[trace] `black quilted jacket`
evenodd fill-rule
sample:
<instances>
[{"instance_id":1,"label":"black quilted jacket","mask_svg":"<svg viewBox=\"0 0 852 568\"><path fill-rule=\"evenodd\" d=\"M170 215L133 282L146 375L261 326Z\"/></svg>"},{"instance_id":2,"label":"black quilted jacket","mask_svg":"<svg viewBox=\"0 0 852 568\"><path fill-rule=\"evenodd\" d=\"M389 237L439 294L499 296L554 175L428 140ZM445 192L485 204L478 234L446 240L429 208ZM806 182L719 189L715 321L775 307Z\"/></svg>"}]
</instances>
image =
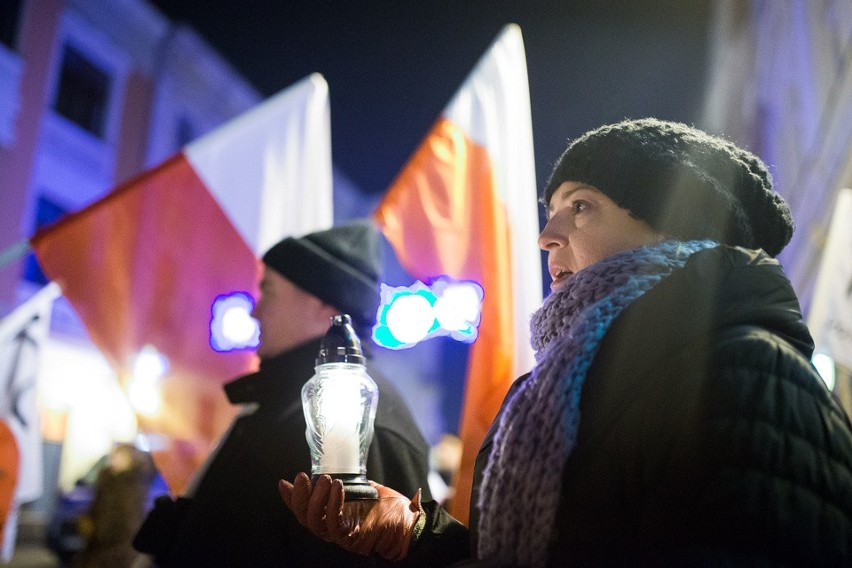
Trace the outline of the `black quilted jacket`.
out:
<instances>
[{"instance_id":1,"label":"black quilted jacket","mask_svg":"<svg viewBox=\"0 0 852 568\"><path fill-rule=\"evenodd\" d=\"M777 262L758 252L723 247L694 254L687 264L625 310L606 334L585 383L581 403L581 418L576 447L565 466L558 518L550 556L552 566L852 566L852 430L848 419L808 362L813 346L793 290ZM466 531L441 510L431 505L427 530L413 548L409 563L429 565L428 557L460 558L475 550L477 511L473 507L471 545ZM490 450L491 432L479 453L473 500Z\"/></svg>"}]
</instances>

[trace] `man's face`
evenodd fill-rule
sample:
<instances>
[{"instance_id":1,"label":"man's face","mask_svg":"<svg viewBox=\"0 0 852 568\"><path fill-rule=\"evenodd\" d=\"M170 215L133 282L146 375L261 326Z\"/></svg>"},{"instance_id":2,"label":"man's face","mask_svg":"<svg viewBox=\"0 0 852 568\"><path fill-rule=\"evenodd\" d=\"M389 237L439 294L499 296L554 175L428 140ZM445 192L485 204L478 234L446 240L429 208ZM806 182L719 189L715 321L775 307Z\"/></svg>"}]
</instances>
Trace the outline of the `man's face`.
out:
<instances>
[{"instance_id":1,"label":"man's face","mask_svg":"<svg viewBox=\"0 0 852 568\"><path fill-rule=\"evenodd\" d=\"M592 186L576 182L569 181L562 183L553 194L548 205L546 226L539 236L539 246L548 253L548 267L553 281L550 289L555 290L561 286L569 276L613 254L633 248L658 242L663 239L663 235L653 230L645 221L632 217L628 210L620 207L608 197Z\"/></svg>"},{"instance_id":2,"label":"man's face","mask_svg":"<svg viewBox=\"0 0 852 568\"><path fill-rule=\"evenodd\" d=\"M273 358L285 351L321 334L325 330L313 324L316 318L315 310L324 305L320 300L297 286L273 269L264 265L263 274L260 283L260 295L251 315L258 320L260 329L260 345L256 351L261 359ZM319 318L323 326L327 326L328 319L324 315Z\"/></svg>"}]
</instances>

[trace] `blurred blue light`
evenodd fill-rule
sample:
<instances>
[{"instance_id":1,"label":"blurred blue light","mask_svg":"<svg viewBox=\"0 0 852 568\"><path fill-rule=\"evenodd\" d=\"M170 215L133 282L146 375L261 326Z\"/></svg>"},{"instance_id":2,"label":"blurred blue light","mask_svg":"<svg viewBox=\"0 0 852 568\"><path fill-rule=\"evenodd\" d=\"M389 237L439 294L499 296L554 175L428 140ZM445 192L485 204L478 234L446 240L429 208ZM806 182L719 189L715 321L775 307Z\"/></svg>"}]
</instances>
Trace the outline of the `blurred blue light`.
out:
<instances>
[{"instance_id":1,"label":"blurred blue light","mask_svg":"<svg viewBox=\"0 0 852 568\"><path fill-rule=\"evenodd\" d=\"M224 352L257 348L259 344L259 325L250 315L254 307L254 299L246 292L234 292L229 294L220 295L214 300L211 310L212 314L210 326L210 345L215 351Z\"/></svg>"}]
</instances>

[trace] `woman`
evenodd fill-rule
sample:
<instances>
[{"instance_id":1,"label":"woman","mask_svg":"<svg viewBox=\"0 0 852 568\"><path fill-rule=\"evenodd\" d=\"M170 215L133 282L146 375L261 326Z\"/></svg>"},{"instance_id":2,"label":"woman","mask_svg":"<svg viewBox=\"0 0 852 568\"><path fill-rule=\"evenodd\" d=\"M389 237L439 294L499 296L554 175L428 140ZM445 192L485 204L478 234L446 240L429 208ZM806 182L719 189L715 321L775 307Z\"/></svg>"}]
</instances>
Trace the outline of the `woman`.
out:
<instances>
[{"instance_id":1,"label":"woman","mask_svg":"<svg viewBox=\"0 0 852 568\"><path fill-rule=\"evenodd\" d=\"M852 560L852 426L809 363L813 345L789 281L774 258L790 240L794 228L788 206L772 189L770 174L760 159L728 142L682 124L642 118L598 128L572 142L559 160L543 195L548 220L538 242L547 251L552 293L531 320L537 367L514 384L478 455L470 532L438 507L379 487L380 500L368 506L342 502L341 483L322 476L313 485L305 474L279 485L282 498L307 528L347 549L413 565L437 566L468 557L492 565L548 566L689 565L849 565Z\"/></svg>"}]
</instances>

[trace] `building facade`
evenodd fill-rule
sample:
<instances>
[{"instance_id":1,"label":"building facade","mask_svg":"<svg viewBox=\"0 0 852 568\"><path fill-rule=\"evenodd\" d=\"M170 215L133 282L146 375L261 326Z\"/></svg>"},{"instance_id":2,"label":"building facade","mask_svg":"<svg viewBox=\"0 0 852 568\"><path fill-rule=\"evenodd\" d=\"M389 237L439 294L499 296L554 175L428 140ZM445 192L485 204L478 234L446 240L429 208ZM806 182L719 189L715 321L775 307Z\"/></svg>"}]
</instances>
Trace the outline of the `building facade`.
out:
<instances>
[{"instance_id":1,"label":"building facade","mask_svg":"<svg viewBox=\"0 0 852 568\"><path fill-rule=\"evenodd\" d=\"M121 184L176 153L182 146L259 103L262 96L192 29L170 21L143 0L0 0L0 271L0 320L48 284L26 242L37 229L93 202ZM33 506L47 516L57 486L68 489L116 441L132 440L138 430L137 419L108 364L88 340L86 332L65 299L54 301L49 337L40 346L37 384L43 447L43 495Z\"/></svg>"}]
</instances>

